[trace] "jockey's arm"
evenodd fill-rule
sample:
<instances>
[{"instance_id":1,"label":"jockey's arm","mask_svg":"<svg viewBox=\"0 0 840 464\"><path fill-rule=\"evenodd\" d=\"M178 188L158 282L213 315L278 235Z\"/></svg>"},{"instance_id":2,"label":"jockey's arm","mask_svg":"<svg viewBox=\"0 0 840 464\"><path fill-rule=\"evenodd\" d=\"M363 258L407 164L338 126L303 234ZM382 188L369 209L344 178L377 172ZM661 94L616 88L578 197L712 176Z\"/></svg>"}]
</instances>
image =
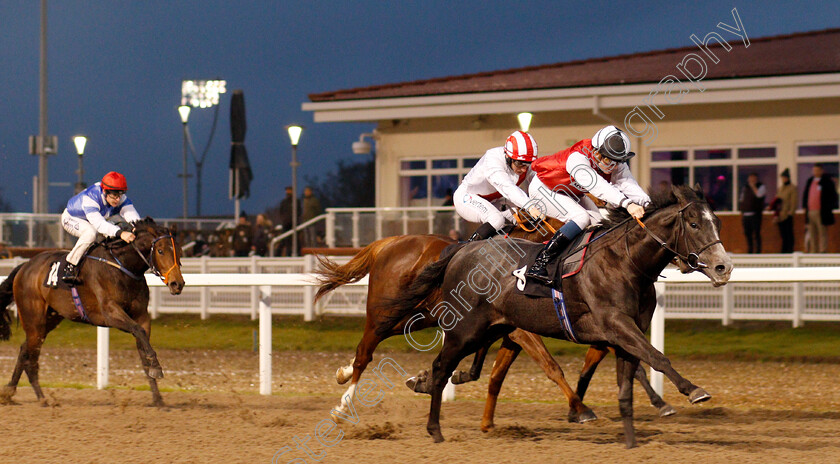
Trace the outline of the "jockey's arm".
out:
<instances>
[{"instance_id":1,"label":"jockey's arm","mask_svg":"<svg viewBox=\"0 0 840 464\"><path fill-rule=\"evenodd\" d=\"M627 197L617 188L599 174L596 170L592 168L585 156L581 153L575 152L568 157L566 165L566 169L577 184L597 198L606 202L611 205L619 207L625 207L627 202Z\"/></svg>"},{"instance_id":2,"label":"jockey's arm","mask_svg":"<svg viewBox=\"0 0 840 464\"><path fill-rule=\"evenodd\" d=\"M99 211L98 207L94 208L90 208L86 206L84 209L86 220L100 233L109 237L115 237L120 233L120 228L116 225L108 222Z\"/></svg>"},{"instance_id":3,"label":"jockey's arm","mask_svg":"<svg viewBox=\"0 0 840 464\"><path fill-rule=\"evenodd\" d=\"M138 213L131 200L126 197L124 202L123 202L120 210L120 214L127 222L132 223L139 221L141 219Z\"/></svg>"},{"instance_id":4,"label":"jockey's arm","mask_svg":"<svg viewBox=\"0 0 840 464\"><path fill-rule=\"evenodd\" d=\"M498 169L488 172L487 181L505 198L519 208L523 208L528 203L529 199L528 195L518 186L513 182L509 178L504 171Z\"/></svg>"},{"instance_id":5,"label":"jockey's arm","mask_svg":"<svg viewBox=\"0 0 840 464\"><path fill-rule=\"evenodd\" d=\"M612 176L613 184L629 199L633 202L642 206L646 206L650 201L650 197L637 182L630 171L629 165L625 163L621 163L614 169Z\"/></svg>"}]
</instances>

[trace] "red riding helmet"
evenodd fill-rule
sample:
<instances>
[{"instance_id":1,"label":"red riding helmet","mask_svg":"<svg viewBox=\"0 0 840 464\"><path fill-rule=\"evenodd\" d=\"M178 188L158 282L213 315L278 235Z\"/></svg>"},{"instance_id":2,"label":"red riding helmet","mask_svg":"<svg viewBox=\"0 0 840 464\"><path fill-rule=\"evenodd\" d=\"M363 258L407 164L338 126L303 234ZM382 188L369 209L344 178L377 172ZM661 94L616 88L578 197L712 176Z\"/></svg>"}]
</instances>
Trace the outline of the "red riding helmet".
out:
<instances>
[{"instance_id":1,"label":"red riding helmet","mask_svg":"<svg viewBox=\"0 0 840 464\"><path fill-rule=\"evenodd\" d=\"M538 155L537 143L531 135L522 131L516 131L507 138L504 149L506 156L511 159L524 162L530 163L536 160Z\"/></svg>"},{"instance_id":2,"label":"red riding helmet","mask_svg":"<svg viewBox=\"0 0 840 464\"><path fill-rule=\"evenodd\" d=\"M127 182L125 177L121 174L117 172L111 171L104 176L101 181L101 186L103 191L113 190L114 191L127 191Z\"/></svg>"}]
</instances>

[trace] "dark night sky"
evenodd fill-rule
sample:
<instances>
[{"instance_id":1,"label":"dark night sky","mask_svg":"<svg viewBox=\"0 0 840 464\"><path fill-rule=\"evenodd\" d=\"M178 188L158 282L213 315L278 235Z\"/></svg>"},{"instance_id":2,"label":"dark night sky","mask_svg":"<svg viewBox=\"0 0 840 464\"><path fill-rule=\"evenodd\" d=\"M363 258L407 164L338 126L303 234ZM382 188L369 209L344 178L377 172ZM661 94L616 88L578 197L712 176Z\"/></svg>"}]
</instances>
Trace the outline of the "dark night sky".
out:
<instances>
[{"instance_id":1,"label":"dark night sky","mask_svg":"<svg viewBox=\"0 0 840 464\"><path fill-rule=\"evenodd\" d=\"M223 95L217 131L204 168L203 214L233 214L233 202L227 199L230 91L244 90L248 121L247 146L255 178L251 185L251 198L242 201L243 209L254 214L279 201L284 186L291 183L289 140L282 126L295 122L307 126L299 146L299 182L333 169L338 159L356 159L349 145L373 124L312 123L312 115L299 109L307 94L346 88L543 64L691 45L690 34L706 35L720 22L733 24L731 9L736 7L750 38L839 27L840 1L690 2L657 1L645 2L457 2L195 1L49 1L49 132L59 136L59 154L48 161L51 182L75 182L76 156L70 137L79 132L90 137L85 157L86 182L93 183L111 169L127 174L131 196L143 216L178 217L181 213L182 128L177 113L181 79L226 78L229 92ZM37 174L37 157L28 155L27 137L38 133L38 74L40 2L33 0L4 0L0 5L0 195L17 211L32 211L32 177ZM194 110L189 122L197 151L207 142L213 110ZM50 188L50 212L60 212L73 190L67 187ZM194 214L194 185L190 183L190 213Z\"/></svg>"}]
</instances>

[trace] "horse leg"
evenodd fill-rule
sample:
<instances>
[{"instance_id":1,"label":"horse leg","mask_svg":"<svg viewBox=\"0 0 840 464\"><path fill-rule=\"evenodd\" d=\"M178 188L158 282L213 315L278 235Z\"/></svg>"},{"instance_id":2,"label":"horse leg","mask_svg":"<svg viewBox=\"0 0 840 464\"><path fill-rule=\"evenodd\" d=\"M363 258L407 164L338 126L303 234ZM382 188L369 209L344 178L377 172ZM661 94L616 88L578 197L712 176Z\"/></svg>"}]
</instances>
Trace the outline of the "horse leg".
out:
<instances>
[{"instance_id":1,"label":"horse leg","mask_svg":"<svg viewBox=\"0 0 840 464\"><path fill-rule=\"evenodd\" d=\"M615 345L625 351L631 356L640 360L667 376L682 394L686 395L692 404L708 400L712 397L704 390L683 377L671 366L670 360L652 346L631 318L620 316L613 320L610 328L615 335Z\"/></svg>"},{"instance_id":2,"label":"horse leg","mask_svg":"<svg viewBox=\"0 0 840 464\"><path fill-rule=\"evenodd\" d=\"M494 428L494 415L498 396L505 377L510 367L522 349L522 347L511 340L509 335L503 338L502 344L494 361L489 381L488 394L485 404L484 412L481 423L481 431L486 432Z\"/></svg>"},{"instance_id":3,"label":"horse leg","mask_svg":"<svg viewBox=\"0 0 840 464\"><path fill-rule=\"evenodd\" d=\"M592 377L599 364L605 357L608 353L608 350L600 347L592 346L591 345L586 354L584 365L581 371L577 386L576 392L582 400L583 399L590 383Z\"/></svg>"},{"instance_id":4,"label":"horse leg","mask_svg":"<svg viewBox=\"0 0 840 464\"><path fill-rule=\"evenodd\" d=\"M106 323L105 325L129 333L135 337L138 351L140 355L144 370L147 376L156 379L163 378L164 374L158 360L155 352L150 343L148 334L142 326L128 316L128 314L120 307L113 303L109 303L106 307L102 308L102 315Z\"/></svg>"},{"instance_id":5,"label":"horse leg","mask_svg":"<svg viewBox=\"0 0 840 464\"><path fill-rule=\"evenodd\" d=\"M619 407L623 422L625 437L625 444L628 449L636 446L635 432L633 422L633 387L634 375L639 365L638 359L633 358L625 353L616 352L616 369L619 388Z\"/></svg>"},{"instance_id":6,"label":"horse leg","mask_svg":"<svg viewBox=\"0 0 840 464\"><path fill-rule=\"evenodd\" d=\"M160 407L165 406L158 387L157 380L148 373L152 367L150 362L146 357L141 355L140 357L144 367L153 397L153 406ZM146 333L147 338L150 338L151 330L151 318L148 313L144 313L137 321L138 323ZM143 348L139 339L137 339L136 342L138 353L142 353ZM157 369L161 369L158 363Z\"/></svg>"},{"instance_id":7,"label":"horse leg","mask_svg":"<svg viewBox=\"0 0 840 464\"><path fill-rule=\"evenodd\" d=\"M460 337L449 334L444 340L444 345L439 354L434 361L432 367L430 395L432 396L429 416L427 424L427 432L432 436L435 443L443 442L444 438L441 432L440 421L440 411L442 403L442 393L448 381L455 369L463 358L469 353L465 343L461 342Z\"/></svg>"},{"instance_id":8,"label":"horse leg","mask_svg":"<svg viewBox=\"0 0 840 464\"><path fill-rule=\"evenodd\" d=\"M592 410L583 404L582 397L572 390L566 380L562 369L549 353L542 340L538 335L522 330L516 330L510 334L511 340L520 345L534 360L541 367L548 377L556 383L561 389L569 402L570 412L570 421L574 411L576 417L574 421L581 423L597 419L597 417Z\"/></svg>"},{"instance_id":9,"label":"horse leg","mask_svg":"<svg viewBox=\"0 0 840 464\"><path fill-rule=\"evenodd\" d=\"M366 324L363 336L357 347L356 354L351 365L342 367L337 370L336 375L338 383L342 384L347 382L347 380L351 380L350 385L342 397L339 405L334 410L333 416L339 418L341 417L340 413L346 413L348 410L348 403L352 402L355 394L355 389L363 372L371 361L374 350L383 339L376 334L374 325ZM344 377L349 369L353 374L349 377Z\"/></svg>"},{"instance_id":10,"label":"horse leg","mask_svg":"<svg viewBox=\"0 0 840 464\"><path fill-rule=\"evenodd\" d=\"M484 361L490 346L493 343L491 343L480 348L475 354L474 360L469 371L456 371L452 376L450 381L454 384L461 384L477 380L480 376Z\"/></svg>"},{"instance_id":11,"label":"horse leg","mask_svg":"<svg viewBox=\"0 0 840 464\"><path fill-rule=\"evenodd\" d=\"M659 412L660 417L665 417L676 414L676 410L670 405L658 394L654 390L649 382L644 368L639 364L635 373L635 377L646 392L652 404Z\"/></svg>"}]
</instances>

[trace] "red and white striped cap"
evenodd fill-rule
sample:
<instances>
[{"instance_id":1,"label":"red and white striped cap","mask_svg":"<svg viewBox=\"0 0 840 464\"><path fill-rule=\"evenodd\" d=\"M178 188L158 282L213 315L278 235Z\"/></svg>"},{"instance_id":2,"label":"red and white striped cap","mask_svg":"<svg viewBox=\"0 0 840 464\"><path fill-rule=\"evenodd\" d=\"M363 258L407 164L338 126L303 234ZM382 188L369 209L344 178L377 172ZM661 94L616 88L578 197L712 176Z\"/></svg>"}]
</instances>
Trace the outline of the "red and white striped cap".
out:
<instances>
[{"instance_id":1,"label":"red and white striped cap","mask_svg":"<svg viewBox=\"0 0 840 464\"><path fill-rule=\"evenodd\" d=\"M512 159L529 163L535 161L538 155L538 148L535 139L528 133L521 131L516 131L507 138L504 149L506 156Z\"/></svg>"}]
</instances>

